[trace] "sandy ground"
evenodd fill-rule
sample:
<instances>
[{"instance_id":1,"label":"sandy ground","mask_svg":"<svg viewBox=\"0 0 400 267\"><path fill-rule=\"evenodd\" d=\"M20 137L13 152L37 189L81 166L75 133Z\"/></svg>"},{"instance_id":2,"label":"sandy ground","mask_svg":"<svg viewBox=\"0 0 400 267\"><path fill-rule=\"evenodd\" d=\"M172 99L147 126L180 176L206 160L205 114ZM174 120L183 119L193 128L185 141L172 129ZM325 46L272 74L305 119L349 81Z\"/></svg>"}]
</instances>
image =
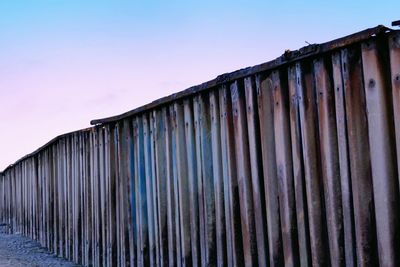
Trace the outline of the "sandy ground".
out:
<instances>
[{"instance_id":1,"label":"sandy ground","mask_svg":"<svg viewBox=\"0 0 400 267\"><path fill-rule=\"evenodd\" d=\"M39 243L30 239L17 234L12 235L4 233L4 230L0 228L0 267L7 266L52 266L78 266L64 259L59 258L55 255L48 252L45 248L41 247Z\"/></svg>"}]
</instances>

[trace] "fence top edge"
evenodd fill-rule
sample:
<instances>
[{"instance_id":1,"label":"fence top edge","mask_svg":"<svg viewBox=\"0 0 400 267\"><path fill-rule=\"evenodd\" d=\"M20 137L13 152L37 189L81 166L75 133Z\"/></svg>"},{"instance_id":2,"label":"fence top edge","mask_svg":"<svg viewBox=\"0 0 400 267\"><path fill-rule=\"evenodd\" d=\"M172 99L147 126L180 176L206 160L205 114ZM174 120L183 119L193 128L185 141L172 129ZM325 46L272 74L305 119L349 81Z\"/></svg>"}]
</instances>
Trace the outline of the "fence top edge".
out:
<instances>
[{"instance_id":1,"label":"fence top edge","mask_svg":"<svg viewBox=\"0 0 400 267\"><path fill-rule=\"evenodd\" d=\"M167 104L172 102L213 88L220 85L242 78L262 72L278 68L302 59L310 57L347 46L356 43L366 40L372 36L394 30L382 25L377 26L343 37L320 44L311 44L294 51L287 51L279 57L273 60L250 67L245 68L228 73L223 74L218 76L214 79L162 98L156 100L150 103L121 114L109 117L99 119L95 119L90 122L93 125L98 125L115 122L135 115Z\"/></svg>"},{"instance_id":2,"label":"fence top edge","mask_svg":"<svg viewBox=\"0 0 400 267\"><path fill-rule=\"evenodd\" d=\"M3 176L7 170L11 169L13 167L19 163L29 158L34 156L43 150L60 140L65 137L70 136L74 134L82 133L88 131L90 131L96 127L88 127L88 128L76 130L74 131L59 135L49 141L34 151L22 157L12 164L8 165L4 170L0 172L0 176Z\"/></svg>"}]
</instances>

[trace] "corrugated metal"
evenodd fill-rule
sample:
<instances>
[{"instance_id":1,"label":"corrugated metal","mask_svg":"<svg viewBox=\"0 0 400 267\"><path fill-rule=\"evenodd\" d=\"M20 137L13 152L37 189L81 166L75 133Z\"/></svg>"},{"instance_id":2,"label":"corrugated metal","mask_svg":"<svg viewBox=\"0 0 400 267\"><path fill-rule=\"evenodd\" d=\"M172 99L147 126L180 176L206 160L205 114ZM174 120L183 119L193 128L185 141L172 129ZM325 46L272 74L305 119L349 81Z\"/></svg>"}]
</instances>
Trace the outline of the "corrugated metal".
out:
<instances>
[{"instance_id":1,"label":"corrugated metal","mask_svg":"<svg viewBox=\"0 0 400 267\"><path fill-rule=\"evenodd\" d=\"M56 254L85 265L104 266L243 266L323 266L327 265L338 266L394 266L399 264L400 230L399 220L400 86L400 33L379 26L344 38L286 53L274 61L221 76L214 80L118 116L94 121L95 127L60 136L6 169L0 177L0 222L11 224L10 232L19 232L38 240Z\"/></svg>"}]
</instances>

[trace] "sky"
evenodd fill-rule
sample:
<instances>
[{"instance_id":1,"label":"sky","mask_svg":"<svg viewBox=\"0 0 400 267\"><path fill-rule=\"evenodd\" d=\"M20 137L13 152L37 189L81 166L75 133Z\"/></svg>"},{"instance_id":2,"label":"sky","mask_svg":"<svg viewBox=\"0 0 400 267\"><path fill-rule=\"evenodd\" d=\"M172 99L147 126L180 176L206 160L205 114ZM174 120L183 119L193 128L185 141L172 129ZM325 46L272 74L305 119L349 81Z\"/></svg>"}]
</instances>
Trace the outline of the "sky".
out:
<instances>
[{"instance_id":1,"label":"sky","mask_svg":"<svg viewBox=\"0 0 400 267\"><path fill-rule=\"evenodd\" d=\"M400 1L319 1L207 1L166 1L42 0L0 0L0 171L58 135L90 126L90 120L120 114L160 98L212 79L220 74L269 61L281 55L286 49L295 50L309 43L321 43L381 24L388 26L395 20L399 20Z\"/></svg>"}]
</instances>

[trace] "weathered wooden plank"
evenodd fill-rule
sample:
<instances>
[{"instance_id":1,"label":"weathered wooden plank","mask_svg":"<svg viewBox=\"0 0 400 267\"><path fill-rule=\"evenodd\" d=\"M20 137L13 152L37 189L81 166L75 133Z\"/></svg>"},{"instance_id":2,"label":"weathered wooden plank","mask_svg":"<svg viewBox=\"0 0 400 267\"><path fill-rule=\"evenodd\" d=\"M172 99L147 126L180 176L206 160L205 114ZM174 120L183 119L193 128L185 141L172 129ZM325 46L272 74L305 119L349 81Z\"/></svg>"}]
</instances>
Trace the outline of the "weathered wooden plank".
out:
<instances>
[{"instance_id":1,"label":"weathered wooden plank","mask_svg":"<svg viewBox=\"0 0 400 267\"><path fill-rule=\"evenodd\" d=\"M350 176L348 144L347 135L345 98L342 70L341 52L337 52L332 55L332 66L333 84L335 99L336 120L337 130L338 153L339 161L340 179L343 220L344 248L345 262L346 266L355 266L356 260L354 245L355 244L354 231L354 218L352 198L352 192Z\"/></svg>"},{"instance_id":2,"label":"weathered wooden plank","mask_svg":"<svg viewBox=\"0 0 400 267\"><path fill-rule=\"evenodd\" d=\"M128 196L126 200L126 221L128 228L128 235L129 241L124 243L129 245L127 258L129 258L129 266L134 266L137 264L136 243L136 231L137 227L136 220L136 212L135 214L136 205L135 188L136 188L134 176L135 170L134 161L134 142L132 125L130 120L125 120L123 133L127 143L126 152L125 150L127 160L126 167L126 172L125 181L127 185L125 194Z\"/></svg>"},{"instance_id":3,"label":"weathered wooden plank","mask_svg":"<svg viewBox=\"0 0 400 267\"><path fill-rule=\"evenodd\" d=\"M66 230L65 228L66 240L65 239L66 243L65 245L66 249L66 258L70 260L72 256L72 246L71 237L72 233L71 228L72 220L71 197L71 161L71 137L67 137L65 141L65 147L66 145L65 154L65 206L66 204L65 210ZM38 165L41 166L40 162Z\"/></svg>"},{"instance_id":4,"label":"weathered wooden plank","mask_svg":"<svg viewBox=\"0 0 400 267\"><path fill-rule=\"evenodd\" d=\"M176 262L177 267L182 265L182 253L181 232L180 212L179 189L179 183L178 170L179 166L177 160L178 155L177 149L178 151L178 145L175 137L177 130L175 120L176 122L176 113L173 106L169 106L170 121L171 135L171 148L172 170L172 184L174 193L172 199L173 199L173 203L175 210L175 216L173 221L175 229Z\"/></svg>"},{"instance_id":5,"label":"weathered wooden plank","mask_svg":"<svg viewBox=\"0 0 400 267\"><path fill-rule=\"evenodd\" d=\"M323 182L325 202L325 209L327 225L330 258L331 266L340 266L344 264L343 221L341 199L340 176L336 123L336 118L334 100L334 94L327 68L328 62L324 62L324 58L320 58L313 61L316 94L318 113L319 137L321 161L321 170Z\"/></svg>"},{"instance_id":6,"label":"weathered wooden plank","mask_svg":"<svg viewBox=\"0 0 400 267\"><path fill-rule=\"evenodd\" d=\"M124 224L123 217L123 211L124 207L122 201L126 197L122 188L123 163L120 150L121 150L121 132L120 123L116 123L113 132L113 138L115 146L114 152L115 180L115 233L116 241L115 239L116 247L116 262L117 266L125 266L126 263L125 258L125 254L123 251L125 247L123 243L125 239L123 235Z\"/></svg>"},{"instance_id":7,"label":"weathered wooden plank","mask_svg":"<svg viewBox=\"0 0 400 267\"><path fill-rule=\"evenodd\" d=\"M100 265L100 261L99 248L100 244L99 239L99 206L99 190L98 159L99 144L98 141L98 129L94 128L91 132L91 152L92 150L91 157L91 181L90 179L91 186L92 196L91 194L92 214L93 218L92 219L92 264L96 266Z\"/></svg>"},{"instance_id":8,"label":"weathered wooden plank","mask_svg":"<svg viewBox=\"0 0 400 267\"><path fill-rule=\"evenodd\" d=\"M106 267L111 265L111 254L110 237L112 225L111 227L110 223L110 192L111 176L110 143L111 139L110 138L110 125L106 125L108 126L103 127L104 137L104 163L103 167L104 175L103 198L103 207L104 211L103 216L103 232L103 249L104 247L103 256L104 254L103 263Z\"/></svg>"},{"instance_id":9,"label":"weathered wooden plank","mask_svg":"<svg viewBox=\"0 0 400 267\"><path fill-rule=\"evenodd\" d=\"M87 265L91 264L93 259L92 248L92 233L94 230L92 226L93 217L92 214L92 208L93 208L91 199L93 194L91 184L91 172L92 164L91 157L92 149L91 132L85 132L83 136L83 157L85 177L84 182L84 189L85 193L83 214L84 222L84 246L84 257L83 264Z\"/></svg>"},{"instance_id":10,"label":"weathered wooden plank","mask_svg":"<svg viewBox=\"0 0 400 267\"><path fill-rule=\"evenodd\" d=\"M109 259L108 261L110 266L115 266L117 263L117 250L116 246L117 242L116 229L116 199L117 195L116 188L116 176L117 174L116 153L115 125L111 125L107 127L108 141L107 151L108 157L108 193L108 230L109 228L108 237L108 244L109 250L108 255Z\"/></svg>"},{"instance_id":11,"label":"weathered wooden plank","mask_svg":"<svg viewBox=\"0 0 400 267\"><path fill-rule=\"evenodd\" d=\"M317 113L315 104L315 94L312 69L309 63L305 63L296 65L296 75L298 80L299 104L299 112L302 138L303 156L306 189L310 237L310 243L312 263L315 266L328 264L329 260L327 256L323 234L325 230L325 226L323 208L323 191L321 183L319 164L318 143L318 135L316 123Z\"/></svg>"},{"instance_id":12,"label":"weathered wooden plank","mask_svg":"<svg viewBox=\"0 0 400 267\"><path fill-rule=\"evenodd\" d=\"M187 153L188 176L189 201L191 240L192 266L199 266L201 261L200 241L199 230L199 221L198 186L197 175L196 152L196 148L194 130L193 106L191 101L185 99L184 104L184 108L185 136L186 149Z\"/></svg>"},{"instance_id":13,"label":"weathered wooden plank","mask_svg":"<svg viewBox=\"0 0 400 267\"><path fill-rule=\"evenodd\" d=\"M288 78L289 100L290 105L289 109L291 141L293 172L295 197L296 209L297 231L299 247L300 266L310 266L311 264L310 252L309 231L306 194L304 175L304 170L302 160L302 144L299 114L299 94L296 76L296 65L288 67Z\"/></svg>"},{"instance_id":14,"label":"weathered wooden plank","mask_svg":"<svg viewBox=\"0 0 400 267\"><path fill-rule=\"evenodd\" d=\"M99 204L100 208L100 212L99 216L100 218L99 222L100 226L100 253L99 251L100 257L100 264L106 267L108 255L107 242L108 241L107 236L108 224L107 217L108 212L106 204L107 202L107 194L106 196L108 180L107 179L107 152L106 148L108 144L107 135L106 129L103 127L99 129L99 192L100 202Z\"/></svg>"},{"instance_id":15,"label":"weathered wooden plank","mask_svg":"<svg viewBox=\"0 0 400 267\"><path fill-rule=\"evenodd\" d=\"M124 191L123 176L125 175L124 171L124 163L126 162L126 158L123 158L124 154L120 151L125 148L126 144L122 139L122 123L120 122L115 125L114 131L115 153L115 157L114 161L116 170L115 171L116 174L115 179L115 190L116 198L115 196L116 214L116 234L117 264L119 266L126 266L125 251L125 237L124 204L123 200L127 197Z\"/></svg>"},{"instance_id":16,"label":"weathered wooden plank","mask_svg":"<svg viewBox=\"0 0 400 267\"><path fill-rule=\"evenodd\" d=\"M154 224L153 222L154 234L154 240L155 260L154 264L157 266L160 266L160 255L159 236L158 219L158 215L157 208L158 210L157 195L157 177L156 170L158 163L156 160L156 139L154 127L156 127L155 122L155 113L150 111L149 116L149 132L150 144L151 164L151 168L152 178L150 183L152 194L151 193L152 199L152 213Z\"/></svg>"},{"instance_id":17,"label":"weathered wooden plank","mask_svg":"<svg viewBox=\"0 0 400 267\"><path fill-rule=\"evenodd\" d=\"M158 210L157 195L157 174L156 170L157 166L156 155L155 157L156 152L155 133L154 129L155 125L155 116L153 112L149 112L149 117L150 151L152 160L151 161L151 182L150 184L151 188L151 192L152 212L154 219L153 225L154 231L154 256L155 258L154 263L156 266L160 266L160 254L158 222L158 215L157 208Z\"/></svg>"},{"instance_id":18,"label":"weathered wooden plank","mask_svg":"<svg viewBox=\"0 0 400 267\"><path fill-rule=\"evenodd\" d=\"M79 138L78 134L74 134L73 141L73 173L72 186L73 194L72 198L73 208L73 262L79 262L79 239L81 235L79 228L79 200L80 182L79 167L80 169L79 155L78 138Z\"/></svg>"},{"instance_id":19,"label":"weathered wooden plank","mask_svg":"<svg viewBox=\"0 0 400 267\"><path fill-rule=\"evenodd\" d=\"M217 258L215 231L215 204L213 184L213 173L212 156L211 129L210 110L208 97L206 95L202 96L199 96L197 104L197 116L194 120L198 122L198 126L200 145L199 150L200 154L200 158L197 158L201 166L199 169L201 170L201 181L200 178L198 186L202 205L203 212L200 216L204 219L200 222L204 224L204 246L205 254L204 256L205 264L210 265L216 265L216 256Z\"/></svg>"},{"instance_id":20,"label":"weathered wooden plank","mask_svg":"<svg viewBox=\"0 0 400 267\"><path fill-rule=\"evenodd\" d=\"M64 159L64 140L60 140L58 145L59 155L58 163L59 167L58 174L59 178L58 189L58 194L60 198L58 207L59 215L58 219L59 227L58 231L59 239L59 247L60 251L59 255L64 256L65 246L65 239L64 232L65 228L64 223L65 223L64 216L65 209L64 208L64 182L65 178L64 173L64 168L65 164ZM38 213L37 212L37 206L36 202L37 190L33 190L35 191L35 199L34 214ZM35 176L34 181L34 188L37 188L36 166L34 176ZM35 215L34 224L35 228L37 228L37 220ZM36 229L33 237L36 238Z\"/></svg>"},{"instance_id":21,"label":"weathered wooden plank","mask_svg":"<svg viewBox=\"0 0 400 267\"><path fill-rule=\"evenodd\" d=\"M389 101L391 85L387 78L385 71L389 67L384 63L387 60L386 55L381 52L381 47L386 46L386 41L384 44L379 40L372 39L362 44L362 63L369 134L369 141L371 152L371 164L373 187L375 211L377 237L379 261L380 266L394 266L400 264L398 250L400 244L398 239L399 233L398 202L399 198L398 193L398 176L396 164L395 143L393 119L391 102Z\"/></svg>"},{"instance_id":22,"label":"weathered wooden plank","mask_svg":"<svg viewBox=\"0 0 400 267\"><path fill-rule=\"evenodd\" d=\"M154 130L155 148L156 171L157 197L157 212L158 222L157 226L158 230L158 244L160 248L160 252L159 259L160 266L168 266L168 238L167 215L167 183L168 179L167 172L168 168L167 168L166 164L161 164L161 162L166 163L167 157L166 138L166 132L165 115L162 110L157 110L153 112L154 116L154 125L153 132Z\"/></svg>"},{"instance_id":23,"label":"weathered wooden plank","mask_svg":"<svg viewBox=\"0 0 400 267\"><path fill-rule=\"evenodd\" d=\"M250 161L248 141L246 115L246 108L242 88L240 86L238 81L236 81L230 85L232 103L233 123L235 134L235 150L237 169L237 173L240 201L240 208L242 227L243 248L245 264L247 266L257 265L257 246L255 225L254 218L254 211L252 198L251 179Z\"/></svg>"},{"instance_id":24,"label":"weathered wooden plank","mask_svg":"<svg viewBox=\"0 0 400 267\"><path fill-rule=\"evenodd\" d=\"M278 186L276 164L275 142L274 121L273 98L273 92L271 89L271 81L262 75L256 75L256 83L258 108L261 142L263 172L266 209L266 215L268 239L269 259L270 266L282 266L284 261L283 255L282 238L280 228L280 216L278 192Z\"/></svg>"},{"instance_id":25,"label":"weathered wooden plank","mask_svg":"<svg viewBox=\"0 0 400 267\"><path fill-rule=\"evenodd\" d=\"M59 201L58 185L60 179L58 175L59 171L58 159L59 157L58 142L52 147L52 160L53 168L52 172L53 178L53 233L53 250L55 254L60 254L59 247L59 234L58 230L59 226L59 207L58 209ZM34 200L33 195L33 186L32 167L31 160L28 161L29 183L29 206L30 212L29 210L30 216L29 214L30 225L29 234L30 238L32 238L33 213L32 208L32 204Z\"/></svg>"},{"instance_id":26,"label":"weathered wooden plank","mask_svg":"<svg viewBox=\"0 0 400 267\"><path fill-rule=\"evenodd\" d=\"M122 172L121 167L121 163L119 148L120 150L120 123L115 123L113 130L113 137L114 151L113 156L114 168L115 182L114 180L115 185L114 190L115 220L114 222L115 226L114 247L114 254L116 258L115 261L118 266L125 266L125 258L122 262L122 255L121 257L122 247L122 242L126 239L121 235L123 224L121 216L121 209L123 209L122 200L126 197L121 189L121 176Z\"/></svg>"},{"instance_id":27,"label":"weathered wooden plank","mask_svg":"<svg viewBox=\"0 0 400 267\"><path fill-rule=\"evenodd\" d=\"M260 133L258 115L258 107L256 101L256 87L254 77L248 77L244 79L244 85L246 104L246 112L247 118L249 143L251 176L255 221L257 245L258 265L261 266L268 266L268 250L266 242L267 240L266 231L265 208L265 196L263 183L262 179L263 175L263 170L261 160L261 149L258 144L260 140Z\"/></svg>"},{"instance_id":28,"label":"weathered wooden plank","mask_svg":"<svg viewBox=\"0 0 400 267\"><path fill-rule=\"evenodd\" d=\"M173 119L174 127L174 133L176 152L176 164L178 188L177 195L178 193L179 209L180 240L181 250L181 262L182 266L192 266L191 241L191 237L189 204L189 188L188 173L187 152L185 142L185 126L183 110L183 105L180 103L175 103L172 109L174 113Z\"/></svg>"},{"instance_id":29,"label":"weathered wooden plank","mask_svg":"<svg viewBox=\"0 0 400 267\"><path fill-rule=\"evenodd\" d=\"M136 205L137 211L138 251L138 265L149 265L148 236L148 223L147 214L146 179L145 172L144 151L143 128L143 123L141 117L136 117L134 123L134 135L135 141L134 145L135 153L135 184L137 185L136 190L137 201Z\"/></svg>"},{"instance_id":30,"label":"weathered wooden plank","mask_svg":"<svg viewBox=\"0 0 400 267\"><path fill-rule=\"evenodd\" d=\"M285 266L293 266L298 265L298 247L296 227L296 215L294 185L293 178L292 161L290 135L289 112L289 106L287 85L284 79L282 79L279 71L273 71L269 77L271 86L270 90L273 90L274 108L274 116L275 146L276 156L277 174L279 193L279 198L281 225L284 257Z\"/></svg>"},{"instance_id":31,"label":"weathered wooden plank","mask_svg":"<svg viewBox=\"0 0 400 267\"><path fill-rule=\"evenodd\" d=\"M196 96L193 101L193 107L194 121L195 133L196 155L197 184L198 192L197 194L199 207L199 224L200 246L200 251L201 265L205 267L206 263L207 257L206 257L208 245L206 244L205 223L205 210L203 196L203 168L202 159L201 128L201 123L200 119L201 117L200 110L201 112L200 97Z\"/></svg>"},{"instance_id":32,"label":"weathered wooden plank","mask_svg":"<svg viewBox=\"0 0 400 267\"><path fill-rule=\"evenodd\" d=\"M218 98L218 92L210 92L209 96L211 123L211 137L212 153L213 175L215 210L216 232L217 262L217 266L225 266L227 263L226 240L225 222L224 203L223 181L222 172L221 140L220 129L219 103Z\"/></svg>"},{"instance_id":33,"label":"weathered wooden plank","mask_svg":"<svg viewBox=\"0 0 400 267\"><path fill-rule=\"evenodd\" d=\"M155 266L156 262L155 236L155 229L154 225L155 225L153 209L154 208L153 203L153 191L152 182L154 175L152 167L152 162L154 161L151 149L151 143L149 119L147 114L142 115L143 128L144 158L145 172L146 194L147 211L148 225L149 252L149 262L150 266Z\"/></svg>"},{"instance_id":34,"label":"weathered wooden plank","mask_svg":"<svg viewBox=\"0 0 400 267\"><path fill-rule=\"evenodd\" d=\"M362 266L369 266L377 264L375 251L376 247L376 235L374 227L375 221L373 211L373 201L372 182L370 160L370 148L367 136L368 132L368 127L366 115L366 104L365 95L363 87L360 50L357 48L345 49L341 51L342 63L342 71L344 87L347 128L348 130L347 135L350 160L350 168L353 200L354 212L354 219L356 243L357 265Z\"/></svg>"},{"instance_id":35,"label":"weathered wooden plank","mask_svg":"<svg viewBox=\"0 0 400 267\"><path fill-rule=\"evenodd\" d=\"M232 111L231 98L229 92L226 86L222 86L219 91L219 104L221 131L221 154L224 195L225 210L227 246L227 266L240 266L244 264L242 242L241 230L240 209L236 167L236 159L234 151L234 138L232 118Z\"/></svg>"}]
</instances>

